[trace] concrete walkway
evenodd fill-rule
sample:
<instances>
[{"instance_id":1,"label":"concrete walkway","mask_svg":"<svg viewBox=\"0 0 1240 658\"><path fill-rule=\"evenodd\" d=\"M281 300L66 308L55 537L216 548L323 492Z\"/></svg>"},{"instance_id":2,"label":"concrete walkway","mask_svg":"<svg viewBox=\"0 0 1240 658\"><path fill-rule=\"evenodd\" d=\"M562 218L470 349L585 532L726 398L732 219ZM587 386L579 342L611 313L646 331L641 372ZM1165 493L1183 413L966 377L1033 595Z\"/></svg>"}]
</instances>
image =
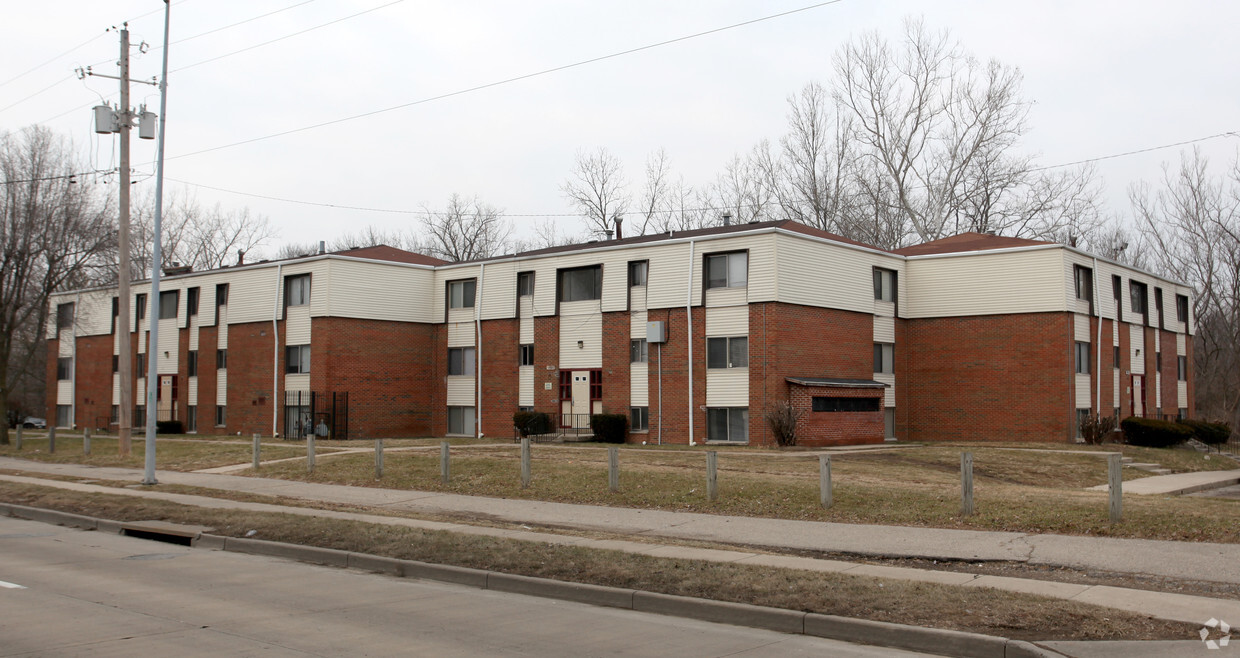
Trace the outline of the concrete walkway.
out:
<instances>
[{"instance_id":1,"label":"concrete walkway","mask_svg":"<svg viewBox=\"0 0 1240 658\"><path fill-rule=\"evenodd\" d=\"M1225 471L1208 471L1161 475L1133 480L1124 481L1122 486L1124 494L1147 495L1179 495L1228 486L1240 483L1240 470L1229 470ZM1104 484L1088 488L1094 491L1107 491L1110 486Z\"/></svg>"},{"instance_id":2,"label":"concrete walkway","mask_svg":"<svg viewBox=\"0 0 1240 658\"><path fill-rule=\"evenodd\" d=\"M1160 592L928 570L766 554L744 549L754 547L961 560L997 560L1240 584L1240 545L1121 539L795 521L553 503L311 483L213 474L160 471L156 477L164 483L427 514L446 514L537 526L581 529L646 538L645 542L582 538L528 530L510 530L451 523L233 501L145 489L129 489L15 476L0 476L4 480L44 485L87 492L140 496L205 507L313 515L647 554L656 556L729 562L1018 591L1106 606L1196 624L1211 618L1240 619L1240 601ZM0 457L0 468L90 479L141 481L141 470L43 463ZM705 549L649 543L658 537L732 544L740 550Z\"/></svg>"}]
</instances>

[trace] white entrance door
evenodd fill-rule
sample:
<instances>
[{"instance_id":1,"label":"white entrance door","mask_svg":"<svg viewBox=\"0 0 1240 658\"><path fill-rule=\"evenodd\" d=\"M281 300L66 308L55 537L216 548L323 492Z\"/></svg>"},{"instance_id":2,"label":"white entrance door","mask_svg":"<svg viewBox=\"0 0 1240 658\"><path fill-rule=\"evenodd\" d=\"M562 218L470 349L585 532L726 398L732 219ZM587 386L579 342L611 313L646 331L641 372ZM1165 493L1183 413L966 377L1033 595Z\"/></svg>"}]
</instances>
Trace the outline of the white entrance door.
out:
<instances>
[{"instance_id":1,"label":"white entrance door","mask_svg":"<svg viewBox=\"0 0 1240 658\"><path fill-rule=\"evenodd\" d=\"M572 398L573 428L589 427L589 416L591 412L590 397L590 371L573 371L572 376Z\"/></svg>"}]
</instances>

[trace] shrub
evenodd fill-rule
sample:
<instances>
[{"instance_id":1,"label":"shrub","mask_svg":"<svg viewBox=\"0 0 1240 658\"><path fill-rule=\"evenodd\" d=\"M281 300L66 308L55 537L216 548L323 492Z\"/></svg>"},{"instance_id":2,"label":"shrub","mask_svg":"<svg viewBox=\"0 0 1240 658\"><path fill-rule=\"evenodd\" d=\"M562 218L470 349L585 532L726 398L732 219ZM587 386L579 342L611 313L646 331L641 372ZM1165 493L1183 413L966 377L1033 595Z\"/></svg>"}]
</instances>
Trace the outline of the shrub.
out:
<instances>
[{"instance_id":1,"label":"shrub","mask_svg":"<svg viewBox=\"0 0 1240 658\"><path fill-rule=\"evenodd\" d=\"M593 414L590 419L590 425L596 441L607 443L624 443L628 433L628 416L623 414Z\"/></svg>"},{"instance_id":2,"label":"shrub","mask_svg":"<svg viewBox=\"0 0 1240 658\"><path fill-rule=\"evenodd\" d=\"M1193 431L1193 438L1208 445L1221 445L1229 440L1231 433L1231 427L1225 423L1217 423L1191 419L1182 419L1177 422Z\"/></svg>"},{"instance_id":3,"label":"shrub","mask_svg":"<svg viewBox=\"0 0 1240 658\"><path fill-rule=\"evenodd\" d=\"M805 411L795 408L787 399L772 404L765 413L765 417L772 430L778 445L782 447L795 446L797 441L796 431L799 420L803 417Z\"/></svg>"},{"instance_id":4,"label":"shrub","mask_svg":"<svg viewBox=\"0 0 1240 658\"><path fill-rule=\"evenodd\" d=\"M171 420L165 421L161 420L156 422L156 428L157 434L184 434L184 426L181 420Z\"/></svg>"},{"instance_id":5,"label":"shrub","mask_svg":"<svg viewBox=\"0 0 1240 658\"><path fill-rule=\"evenodd\" d=\"M1081 436L1087 444L1095 445L1103 443L1109 433L1114 431L1116 427L1116 418L1108 416L1099 416L1091 413L1081 419L1079 428Z\"/></svg>"},{"instance_id":6,"label":"shrub","mask_svg":"<svg viewBox=\"0 0 1240 658\"><path fill-rule=\"evenodd\" d=\"M1170 421L1133 417L1128 417L1120 423L1124 433L1126 443L1138 446L1162 448L1174 446L1193 437L1193 431L1186 426Z\"/></svg>"},{"instance_id":7,"label":"shrub","mask_svg":"<svg viewBox=\"0 0 1240 658\"><path fill-rule=\"evenodd\" d=\"M513 422L522 437L527 437L531 435L546 434L552 433L554 429L550 414L544 412L522 411L517 411L513 417Z\"/></svg>"}]
</instances>

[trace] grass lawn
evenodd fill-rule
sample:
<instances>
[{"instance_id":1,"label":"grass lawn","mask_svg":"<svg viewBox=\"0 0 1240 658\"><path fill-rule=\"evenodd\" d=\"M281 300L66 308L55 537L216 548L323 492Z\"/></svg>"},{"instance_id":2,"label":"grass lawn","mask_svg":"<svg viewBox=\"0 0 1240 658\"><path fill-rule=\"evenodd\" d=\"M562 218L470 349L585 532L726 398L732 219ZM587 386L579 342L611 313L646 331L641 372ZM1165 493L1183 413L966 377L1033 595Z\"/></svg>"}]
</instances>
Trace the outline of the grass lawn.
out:
<instances>
[{"instance_id":1,"label":"grass lawn","mask_svg":"<svg viewBox=\"0 0 1240 658\"><path fill-rule=\"evenodd\" d=\"M98 466L144 467L145 439L140 435L133 436L130 457L120 457L118 449L118 440L114 437L91 437L91 456L84 455L82 436L57 434L55 453L48 453L48 441L45 434L34 435L27 433L23 438L23 449L18 452L11 433L9 445L0 445L0 456L15 457L43 462L84 464ZM189 471L251 462L252 457L252 442L236 437L215 437L190 435L157 438L156 463L158 469ZM263 460L303 456L306 452L303 444L273 445L271 438L262 445L261 452Z\"/></svg>"}]
</instances>

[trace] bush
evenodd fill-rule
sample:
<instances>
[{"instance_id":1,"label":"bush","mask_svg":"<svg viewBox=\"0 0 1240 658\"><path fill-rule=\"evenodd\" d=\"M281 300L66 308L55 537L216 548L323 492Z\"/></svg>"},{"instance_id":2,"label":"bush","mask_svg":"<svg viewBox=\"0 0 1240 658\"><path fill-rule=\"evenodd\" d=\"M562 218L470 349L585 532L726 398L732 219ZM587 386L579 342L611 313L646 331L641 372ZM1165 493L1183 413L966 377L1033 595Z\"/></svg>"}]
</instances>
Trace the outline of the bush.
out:
<instances>
[{"instance_id":1,"label":"bush","mask_svg":"<svg viewBox=\"0 0 1240 658\"><path fill-rule=\"evenodd\" d=\"M795 446L797 441L796 432L798 423L804 414L803 410L796 409L789 401L784 400L772 404L765 413L765 417L772 430L778 445L782 447Z\"/></svg>"},{"instance_id":2,"label":"bush","mask_svg":"<svg viewBox=\"0 0 1240 658\"><path fill-rule=\"evenodd\" d=\"M1096 445L1103 443L1109 434L1115 430L1116 426L1116 418L1108 416L1098 416L1091 413L1081 419L1079 427L1081 436L1087 444Z\"/></svg>"},{"instance_id":3,"label":"bush","mask_svg":"<svg viewBox=\"0 0 1240 658\"><path fill-rule=\"evenodd\" d=\"M1137 446L1163 448L1170 447L1186 441L1193 437L1193 430L1183 425L1170 421L1133 417L1129 417L1121 422L1121 427L1124 433L1126 443Z\"/></svg>"},{"instance_id":4,"label":"bush","mask_svg":"<svg viewBox=\"0 0 1240 658\"><path fill-rule=\"evenodd\" d=\"M156 428L157 434L184 434L184 426L181 420L169 420L167 421L156 421Z\"/></svg>"},{"instance_id":5,"label":"bush","mask_svg":"<svg viewBox=\"0 0 1240 658\"><path fill-rule=\"evenodd\" d=\"M623 414L593 414L590 419L590 425L596 441L607 443L624 443L628 433L628 416Z\"/></svg>"},{"instance_id":6,"label":"bush","mask_svg":"<svg viewBox=\"0 0 1240 658\"><path fill-rule=\"evenodd\" d=\"M550 414L544 412L518 411L513 415L513 422L522 437L527 437L531 435L548 434L554 432L554 427Z\"/></svg>"},{"instance_id":7,"label":"bush","mask_svg":"<svg viewBox=\"0 0 1240 658\"><path fill-rule=\"evenodd\" d=\"M1182 419L1177 422L1193 431L1193 438L1207 445L1220 445L1226 443L1231 437L1231 427L1225 423L1218 423L1189 419Z\"/></svg>"}]
</instances>

